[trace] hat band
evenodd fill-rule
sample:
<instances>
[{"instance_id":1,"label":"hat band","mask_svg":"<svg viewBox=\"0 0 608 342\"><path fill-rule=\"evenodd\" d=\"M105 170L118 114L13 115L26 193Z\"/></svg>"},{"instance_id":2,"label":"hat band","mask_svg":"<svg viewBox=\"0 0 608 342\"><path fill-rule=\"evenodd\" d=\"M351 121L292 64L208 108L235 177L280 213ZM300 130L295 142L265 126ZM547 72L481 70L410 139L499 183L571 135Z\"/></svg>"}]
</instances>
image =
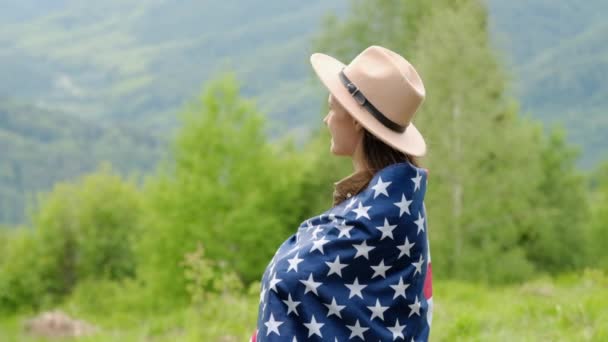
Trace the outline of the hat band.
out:
<instances>
[{"instance_id":1,"label":"hat band","mask_svg":"<svg viewBox=\"0 0 608 342\"><path fill-rule=\"evenodd\" d=\"M357 103L363 107L375 117L379 121L386 127L396 132L403 133L407 127L398 124L388 118L373 105L365 96L359 89L356 85L351 82L344 73L342 70L339 75L341 80L343 84L351 95L355 99Z\"/></svg>"}]
</instances>

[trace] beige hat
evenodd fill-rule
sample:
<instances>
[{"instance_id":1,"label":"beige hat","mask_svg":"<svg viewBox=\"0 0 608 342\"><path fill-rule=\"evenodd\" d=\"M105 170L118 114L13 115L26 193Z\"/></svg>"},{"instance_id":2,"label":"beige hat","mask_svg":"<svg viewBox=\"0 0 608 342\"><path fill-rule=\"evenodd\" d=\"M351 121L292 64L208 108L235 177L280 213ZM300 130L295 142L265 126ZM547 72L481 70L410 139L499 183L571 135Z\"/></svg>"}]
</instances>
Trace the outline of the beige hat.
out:
<instances>
[{"instance_id":1,"label":"beige hat","mask_svg":"<svg viewBox=\"0 0 608 342\"><path fill-rule=\"evenodd\" d=\"M426 145L423 137L411 121L415 113L425 98L425 90L422 80L412 65L400 55L388 49L378 46L370 46L353 59L348 66L330 56L319 53L313 54L310 59L313 68L318 76L334 97L357 121L371 133L387 144L398 150L414 156L423 156L426 152Z\"/></svg>"}]
</instances>

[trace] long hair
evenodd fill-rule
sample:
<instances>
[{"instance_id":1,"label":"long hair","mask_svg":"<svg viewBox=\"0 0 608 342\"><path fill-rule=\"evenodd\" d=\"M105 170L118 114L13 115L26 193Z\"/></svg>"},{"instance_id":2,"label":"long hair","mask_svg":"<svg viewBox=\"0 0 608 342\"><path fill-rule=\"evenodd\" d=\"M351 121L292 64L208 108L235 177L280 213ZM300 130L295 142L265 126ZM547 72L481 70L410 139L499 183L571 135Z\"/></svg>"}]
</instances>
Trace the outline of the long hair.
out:
<instances>
[{"instance_id":1,"label":"long hair","mask_svg":"<svg viewBox=\"0 0 608 342\"><path fill-rule=\"evenodd\" d=\"M369 171L373 174L392 164L410 161L414 166L420 167L419 162L416 157L397 150L383 142L368 131L364 129L363 144L363 152Z\"/></svg>"}]
</instances>

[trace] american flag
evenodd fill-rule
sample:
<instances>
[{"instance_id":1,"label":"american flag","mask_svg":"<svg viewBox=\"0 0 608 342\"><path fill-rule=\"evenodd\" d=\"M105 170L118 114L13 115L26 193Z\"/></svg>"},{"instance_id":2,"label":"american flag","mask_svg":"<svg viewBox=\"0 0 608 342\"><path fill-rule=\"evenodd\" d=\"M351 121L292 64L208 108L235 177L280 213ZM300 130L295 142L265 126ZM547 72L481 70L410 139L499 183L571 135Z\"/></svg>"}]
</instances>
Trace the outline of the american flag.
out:
<instances>
[{"instance_id":1,"label":"american flag","mask_svg":"<svg viewBox=\"0 0 608 342\"><path fill-rule=\"evenodd\" d=\"M376 173L365 190L318 216L313 217L303 222L296 233L281 245L262 276L257 329L252 338L253 342L272 341L428 341L432 317L432 278L426 214L424 202L428 171L408 163L392 164Z\"/></svg>"}]
</instances>

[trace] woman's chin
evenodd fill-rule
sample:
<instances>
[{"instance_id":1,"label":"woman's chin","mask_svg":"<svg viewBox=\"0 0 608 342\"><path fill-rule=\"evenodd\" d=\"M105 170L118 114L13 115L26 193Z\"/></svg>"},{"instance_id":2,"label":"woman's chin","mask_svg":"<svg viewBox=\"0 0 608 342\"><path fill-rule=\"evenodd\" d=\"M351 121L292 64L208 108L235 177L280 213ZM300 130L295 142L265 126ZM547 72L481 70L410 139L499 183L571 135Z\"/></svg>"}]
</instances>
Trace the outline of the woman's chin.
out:
<instances>
[{"instance_id":1,"label":"woman's chin","mask_svg":"<svg viewBox=\"0 0 608 342\"><path fill-rule=\"evenodd\" d=\"M339 151L336 148L333 142L333 140L330 147L330 152L334 155L339 155Z\"/></svg>"},{"instance_id":2,"label":"woman's chin","mask_svg":"<svg viewBox=\"0 0 608 342\"><path fill-rule=\"evenodd\" d=\"M336 148L334 144L332 144L330 148L330 151L333 155L338 156L349 156L349 154L337 148Z\"/></svg>"}]
</instances>

